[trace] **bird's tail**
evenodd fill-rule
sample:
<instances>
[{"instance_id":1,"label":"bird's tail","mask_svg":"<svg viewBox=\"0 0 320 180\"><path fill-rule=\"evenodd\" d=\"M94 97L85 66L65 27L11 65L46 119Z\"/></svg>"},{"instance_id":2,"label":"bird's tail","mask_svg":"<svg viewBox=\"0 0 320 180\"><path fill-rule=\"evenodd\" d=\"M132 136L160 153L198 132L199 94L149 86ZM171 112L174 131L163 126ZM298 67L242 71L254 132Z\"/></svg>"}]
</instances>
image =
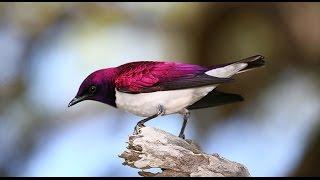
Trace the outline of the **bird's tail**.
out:
<instances>
[{"instance_id":1,"label":"bird's tail","mask_svg":"<svg viewBox=\"0 0 320 180\"><path fill-rule=\"evenodd\" d=\"M211 66L209 68L210 70L205 73L208 74L208 75L217 77L226 78L238 73L240 73L258 68L264 66L265 63L264 58L264 57L260 55L256 55L256 56L249 57L245 59L240 60L235 62L224 64L217 65Z\"/></svg>"},{"instance_id":2,"label":"bird's tail","mask_svg":"<svg viewBox=\"0 0 320 180\"><path fill-rule=\"evenodd\" d=\"M251 70L255 69L259 67L261 67L265 65L264 57L260 55L255 55L257 56L254 56L238 61L238 63L247 63L247 66L243 69L238 72L239 73L240 73Z\"/></svg>"}]
</instances>

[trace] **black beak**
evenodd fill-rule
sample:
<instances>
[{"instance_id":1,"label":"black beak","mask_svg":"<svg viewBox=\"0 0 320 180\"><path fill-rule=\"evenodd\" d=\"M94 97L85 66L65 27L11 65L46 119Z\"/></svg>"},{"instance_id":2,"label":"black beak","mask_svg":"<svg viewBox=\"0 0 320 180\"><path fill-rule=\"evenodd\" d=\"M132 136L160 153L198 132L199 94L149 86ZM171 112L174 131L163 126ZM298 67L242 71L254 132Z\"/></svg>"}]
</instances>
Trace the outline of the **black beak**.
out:
<instances>
[{"instance_id":1,"label":"black beak","mask_svg":"<svg viewBox=\"0 0 320 180\"><path fill-rule=\"evenodd\" d=\"M88 97L86 96L82 96L80 97L76 97L71 100L71 101L68 105L68 107L70 107L86 99Z\"/></svg>"}]
</instances>

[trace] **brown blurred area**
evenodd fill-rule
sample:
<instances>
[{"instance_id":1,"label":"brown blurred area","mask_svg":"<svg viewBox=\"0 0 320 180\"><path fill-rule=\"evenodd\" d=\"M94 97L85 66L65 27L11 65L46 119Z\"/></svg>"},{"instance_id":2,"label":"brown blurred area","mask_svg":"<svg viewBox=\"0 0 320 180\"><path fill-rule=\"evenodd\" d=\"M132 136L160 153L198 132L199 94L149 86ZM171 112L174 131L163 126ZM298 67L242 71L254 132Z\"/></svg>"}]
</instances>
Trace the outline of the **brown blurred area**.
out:
<instances>
[{"instance_id":1,"label":"brown blurred area","mask_svg":"<svg viewBox=\"0 0 320 180\"><path fill-rule=\"evenodd\" d=\"M228 105L214 109L197 110L193 113L197 119L194 123L198 138L204 137L209 133L210 128L236 114L250 104L254 103L281 75L285 69L294 69L310 75L316 79L315 85L319 88L320 66L320 3L173 3L168 5L164 3L154 3L144 4L136 3L125 6L119 3L0 3L0 29L8 26L13 27L23 36L22 47L17 59L15 74L11 79L0 85L0 116L5 114L15 107L17 102L23 106L25 122L17 122L19 134L15 139L14 149L0 150L4 153L8 153L7 158L0 160L0 176L16 176L10 168L21 166L20 162L25 160L32 154L37 142L36 136L41 132L49 131L56 122L49 122L44 119L60 119L78 116L77 114L60 114L47 116L28 105L28 101L23 97L29 82L24 75L29 74L31 57L41 44L48 44L55 38L52 34L63 29L64 24L72 23L77 28L84 32L104 26L111 26L120 22L126 22L130 26L163 33L167 43L165 47L165 58L203 65L211 65L235 61L240 59L259 54L264 56L266 60L266 67L255 71L242 74L237 78L237 82L217 88L224 91L242 94L245 98L245 102ZM320 126L317 131L313 134L300 162L288 176L320 176L319 162L320 140ZM169 6L164 13L159 10L158 6ZM108 46L106 43L100 46ZM2 58L1 61L9 61Z\"/></svg>"}]
</instances>

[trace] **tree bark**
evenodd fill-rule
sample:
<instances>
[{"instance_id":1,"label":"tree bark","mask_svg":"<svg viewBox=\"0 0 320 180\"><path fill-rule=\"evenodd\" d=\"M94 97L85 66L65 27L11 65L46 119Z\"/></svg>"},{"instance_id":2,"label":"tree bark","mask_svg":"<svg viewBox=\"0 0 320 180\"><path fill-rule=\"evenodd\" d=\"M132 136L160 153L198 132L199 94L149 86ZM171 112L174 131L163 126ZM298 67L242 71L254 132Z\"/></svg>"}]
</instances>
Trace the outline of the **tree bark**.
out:
<instances>
[{"instance_id":1,"label":"tree bark","mask_svg":"<svg viewBox=\"0 0 320 180\"><path fill-rule=\"evenodd\" d=\"M123 164L135 168L141 169L143 171L138 172L139 175L147 177L154 176L163 176L208 177L229 177L227 176L239 177L243 176L246 177L250 175L247 169L244 165L231 161L221 157L217 154L207 154L201 151L199 146L191 140L185 140L159 129L148 127L143 127L138 134L129 136L128 148L119 157L124 159ZM151 168L161 168L162 172L156 173L146 172L145 170Z\"/></svg>"}]
</instances>

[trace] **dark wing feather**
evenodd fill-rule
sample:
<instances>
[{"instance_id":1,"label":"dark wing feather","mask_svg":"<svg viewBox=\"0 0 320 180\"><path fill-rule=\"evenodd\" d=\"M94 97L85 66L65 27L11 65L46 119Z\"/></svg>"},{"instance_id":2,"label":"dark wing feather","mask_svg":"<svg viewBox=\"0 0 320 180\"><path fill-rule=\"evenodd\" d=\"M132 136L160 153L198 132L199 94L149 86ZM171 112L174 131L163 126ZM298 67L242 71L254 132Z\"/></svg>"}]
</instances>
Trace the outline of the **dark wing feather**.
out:
<instances>
[{"instance_id":1,"label":"dark wing feather","mask_svg":"<svg viewBox=\"0 0 320 180\"><path fill-rule=\"evenodd\" d=\"M212 107L216 106L223 105L236 102L242 101L244 100L242 96L237 94L226 93L215 90L213 90L204 97L198 101L186 108L190 110L197 109Z\"/></svg>"},{"instance_id":2,"label":"dark wing feather","mask_svg":"<svg viewBox=\"0 0 320 180\"><path fill-rule=\"evenodd\" d=\"M202 74L200 75L188 77L183 77L167 81L160 82L155 84L154 86L149 87L145 87L140 91L145 93L150 92L158 91L173 90L189 88L193 88L198 87L224 83L232 81L234 79L228 78L221 78L210 76L206 74Z\"/></svg>"},{"instance_id":3,"label":"dark wing feather","mask_svg":"<svg viewBox=\"0 0 320 180\"><path fill-rule=\"evenodd\" d=\"M228 82L232 79L228 78L219 78L210 76L205 74L208 68L196 65L170 62L162 62L144 61L139 62L135 62L126 64L118 67L120 72L118 76L115 81L115 85L117 90L122 92L131 93L146 93L158 91L173 90L205 86L214 84L218 84Z\"/></svg>"}]
</instances>

